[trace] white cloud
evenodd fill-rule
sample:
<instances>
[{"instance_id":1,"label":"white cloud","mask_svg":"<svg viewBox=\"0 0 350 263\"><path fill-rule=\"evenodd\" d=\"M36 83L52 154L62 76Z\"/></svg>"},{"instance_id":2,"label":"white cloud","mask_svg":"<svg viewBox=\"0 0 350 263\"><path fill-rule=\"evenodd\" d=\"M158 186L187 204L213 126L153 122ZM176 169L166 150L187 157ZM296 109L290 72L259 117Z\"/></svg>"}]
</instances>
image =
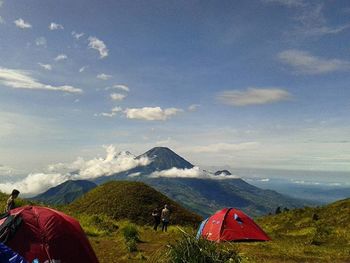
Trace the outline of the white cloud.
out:
<instances>
[{"instance_id":1,"label":"white cloud","mask_svg":"<svg viewBox=\"0 0 350 263\"><path fill-rule=\"evenodd\" d=\"M100 58L104 58L108 56L108 53L109 51L106 46L104 42L95 37L90 37L88 38L89 42L88 47L94 49L98 51L100 55Z\"/></svg>"},{"instance_id":2,"label":"white cloud","mask_svg":"<svg viewBox=\"0 0 350 263\"><path fill-rule=\"evenodd\" d=\"M114 93L110 94L111 99L115 101L122 101L126 96L126 95L118 93Z\"/></svg>"},{"instance_id":3,"label":"white cloud","mask_svg":"<svg viewBox=\"0 0 350 263\"><path fill-rule=\"evenodd\" d=\"M199 153L218 153L237 152L244 151L248 150L255 149L261 144L257 142L246 142L244 143L233 144L231 143L217 143L203 146L199 146L189 147L184 150L188 152Z\"/></svg>"},{"instance_id":4,"label":"white cloud","mask_svg":"<svg viewBox=\"0 0 350 263\"><path fill-rule=\"evenodd\" d=\"M47 42L47 41L45 37L38 37L40 38L36 38L35 43L37 46L45 46L46 48Z\"/></svg>"},{"instance_id":5,"label":"white cloud","mask_svg":"<svg viewBox=\"0 0 350 263\"><path fill-rule=\"evenodd\" d=\"M51 22L50 26L49 24L49 29L52 30L62 30L64 29L63 25L55 23L56 22Z\"/></svg>"},{"instance_id":6,"label":"white cloud","mask_svg":"<svg viewBox=\"0 0 350 263\"><path fill-rule=\"evenodd\" d=\"M66 60L68 58L67 55L63 54L59 54L58 56L54 58L55 61L59 61Z\"/></svg>"},{"instance_id":7,"label":"white cloud","mask_svg":"<svg viewBox=\"0 0 350 263\"><path fill-rule=\"evenodd\" d=\"M57 86L48 85L42 83L30 76L29 72L20 70L16 70L3 68L0 68L0 83L6 86L13 88L22 89L45 90L60 91L68 93L80 93L84 92L80 89L69 85Z\"/></svg>"},{"instance_id":8,"label":"white cloud","mask_svg":"<svg viewBox=\"0 0 350 263\"><path fill-rule=\"evenodd\" d=\"M86 34L83 33L78 33L74 31L72 31L72 35L74 38L78 40Z\"/></svg>"},{"instance_id":9,"label":"white cloud","mask_svg":"<svg viewBox=\"0 0 350 263\"><path fill-rule=\"evenodd\" d=\"M276 102L290 99L292 95L285 90L278 88L249 88L243 91L237 90L230 90L221 92L217 97L222 103L235 106L243 106L252 105L267 104Z\"/></svg>"},{"instance_id":10,"label":"white cloud","mask_svg":"<svg viewBox=\"0 0 350 263\"><path fill-rule=\"evenodd\" d=\"M189 111L193 111L192 112L197 110L200 106L199 104L193 104L189 106L188 109Z\"/></svg>"},{"instance_id":11,"label":"white cloud","mask_svg":"<svg viewBox=\"0 0 350 263\"><path fill-rule=\"evenodd\" d=\"M39 62L38 65L46 70L52 71L50 70L52 70L52 66L49 64L44 64Z\"/></svg>"},{"instance_id":12,"label":"white cloud","mask_svg":"<svg viewBox=\"0 0 350 263\"><path fill-rule=\"evenodd\" d=\"M80 68L79 71L80 73L84 72L87 67L88 66L84 66Z\"/></svg>"},{"instance_id":13,"label":"white cloud","mask_svg":"<svg viewBox=\"0 0 350 263\"><path fill-rule=\"evenodd\" d=\"M16 26L17 27L23 29L27 29L32 28L32 25L27 22L26 22L21 18L18 19L14 21L14 22Z\"/></svg>"},{"instance_id":14,"label":"white cloud","mask_svg":"<svg viewBox=\"0 0 350 263\"><path fill-rule=\"evenodd\" d=\"M188 169L187 168L183 169L179 169L175 167L171 168L171 169L153 172L150 176L151 177L155 177L155 178L159 177L176 178L196 178L217 179L235 179L240 178L235 175L223 175L225 174L218 175L214 175L205 171L201 170L199 167L195 166L195 167Z\"/></svg>"},{"instance_id":15,"label":"white cloud","mask_svg":"<svg viewBox=\"0 0 350 263\"><path fill-rule=\"evenodd\" d=\"M121 90L127 92L131 91L130 90L128 86L126 85L120 84L116 84L111 87L107 87L106 90L112 89L116 89Z\"/></svg>"},{"instance_id":16,"label":"white cloud","mask_svg":"<svg viewBox=\"0 0 350 263\"><path fill-rule=\"evenodd\" d=\"M110 111L112 112L107 113L109 112L104 112L97 114L94 115L96 116L111 117L113 117L117 115L117 113L122 111L122 108L120 107L115 107Z\"/></svg>"},{"instance_id":17,"label":"white cloud","mask_svg":"<svg viewBox=\"0 0 350 263\"><path fill-rule=\"evenodd\" d=\"M171 108L163 109L159 107L145 107L141 108L129 108L125 110L126 117L130 119L135 119L151 121L162 121L166 120L175 115L183 111L183 110L175 108Z\"/></svg>"},{"instance_id":18,"label":"white cloud","mask_svg":"<svg viewBox=\"0 0 350 263\"><path fill-rule=\"evenodd\" d=\"M286 50L278 54L278 58L284 63L292 67L297 73L308 74L321 74L338 71L345 71L350 69L350 62L338 59L329 59L318 57L312 55L308 52L297 50L292 49L290 50Z\"/></svg>"},{"instance_id":19,"label":"white cloud","mask_svg":"<svg viewBox=\"0 0 350 263\"><path fill-rule=\"evenodd\" d=\"M3 3L3 2L4 1L0 0L0 9L2 7Z\"/></svg>"},{"instance_id":20,"label":"white cloud","mask_svg":"<svg viewBox=\"0 0 350 263\"><path fill-rule=\"evenodd\" d=\"M14 189L18 189L24 196L31 195L35 195L40 193L52 187L62 183L65 181L69 180L69 176L56 173L47 174L43 173L33 173L35 174L30 174L21 181L14 182L0 183L0 192L10 193Z\"/></svg>"},{"instance_id":21,"label":"white cloud","mask_svg":"<svg viewBox=\"0 0 350 263\"><path fill-rule=\"evenodd\" d=\"M303 0L262 0L262 2L267 3L275 3L281 5L283 5L289 7L300 7L305 6L305 4Z\"/></svg>"},{"instance_id":22,"label":"white cloud","mask_svg":"<svg viewBox=\"0 0 350 263\"><path fill-rule=\"evenodd\" d=\"M19 190L25 196L32 195L36 195L47 190L48 189L71 179L93 179L102 176L108 176L134 168L138 166L143 166L148 165L151 161L146 157L142 157L137 160L134 156L127 152L117 152L114 146L111 145L106 147L106 158L96 158L86 161L82 158L77 158L77 160L68 164L60 163L48 166L48 173L36 173L30 174L23 179L16 182L12 182L0 183L0 191L8 193L12 191L15 188Z\"/></svg>"},{"instance_id":23,"label":"white cloud","mask_svg":"<svg viewBox=\"0 0 350 263\"><path fill-rule=\"evenodd\" d=\"M102 74L98 74L96 77L99 79L103 80L107 80L113 77L111 76L113 75L107 75L109 74L100 73Z\"/></svg>"}]
</instances>

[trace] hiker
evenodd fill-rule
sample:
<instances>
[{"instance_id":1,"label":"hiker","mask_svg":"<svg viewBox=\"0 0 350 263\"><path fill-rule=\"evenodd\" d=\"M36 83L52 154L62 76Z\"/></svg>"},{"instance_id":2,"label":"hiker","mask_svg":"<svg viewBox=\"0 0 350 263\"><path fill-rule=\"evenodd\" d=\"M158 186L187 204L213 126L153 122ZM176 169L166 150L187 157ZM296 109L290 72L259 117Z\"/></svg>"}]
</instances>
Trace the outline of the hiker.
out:
<instances>
[{"instance_id":1,"label":"hiker","mask_svg":"<svg viewBox=\"0 0 350 263\"><path fill-rule=\"evenodd\" d=\"M160 213L158 208L155 208L152 213L152 216L154 220L154 226L153 228L156 232L157 230L157 229L160 223L161 218Z\"/></svg>"},{"instance_id":2,"label":"hiker","mask_svg":"<svg viewBox=\"0 0 350 263\"><path fill-rule=\"evenodd\" d=\"M162 231L168 232L167 231L167 227L169 223L170 215L170 209L169 211L168 206L166 203L164 207L162 210L161 215L162 227Z\"/></svg>"},{"instance_id":3,"label":"hiker","mask_svg":"<svg viewBox=\"0 0 350 263\"><path fill-rule=\"evenodd\" d=\"M20 192L18 190L14 189L13 190L10 196L7 201L6 208L5 212L9 212L10 210L15 208L15 204L14 200L19 196Z\"/></svg>"}]
</instances>

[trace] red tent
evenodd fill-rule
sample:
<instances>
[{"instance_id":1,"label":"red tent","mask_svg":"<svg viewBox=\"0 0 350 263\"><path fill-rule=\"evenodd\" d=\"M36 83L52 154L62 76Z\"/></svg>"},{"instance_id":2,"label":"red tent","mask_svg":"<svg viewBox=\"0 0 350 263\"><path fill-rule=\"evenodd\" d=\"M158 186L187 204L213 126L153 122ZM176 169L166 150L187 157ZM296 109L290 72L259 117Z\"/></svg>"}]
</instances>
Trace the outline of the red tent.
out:
<instances>
[{"instance_id":1,"label":"red tent","mask_svg":"<svg viewBox=\"0 0 350 263\"><path fill-rule=\"evenodd\" d=\"M264 231L249 217L241 211L233 208L224 208L213 215L203 222L200 229L198 235L209 240L218 242L225 241L266 241L271 240Z\"/></svg>"},{"instance_id":2,"label":"red tent","mask_svg":"<svg viewBox=\"0 0 350 263\"><path fill-rule=\"evenodd\" d=\"M98 260L78 221L58 211L46 207L30 206L26 206L11 210L8 216L0 220L0 227L7 225L8 238L6 238L6 245L22 256L29 262L51 262L72 263L81 262L96 263Z\"/></svg>"}]
</instances>

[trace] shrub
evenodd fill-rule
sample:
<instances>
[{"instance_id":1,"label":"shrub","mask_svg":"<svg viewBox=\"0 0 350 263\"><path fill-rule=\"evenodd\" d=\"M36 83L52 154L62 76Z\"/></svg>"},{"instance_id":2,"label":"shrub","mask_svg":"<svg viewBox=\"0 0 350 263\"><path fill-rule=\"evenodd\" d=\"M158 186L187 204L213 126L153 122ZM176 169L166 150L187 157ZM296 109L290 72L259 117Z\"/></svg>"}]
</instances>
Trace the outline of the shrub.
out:
<instances>
[{"instance_id":1,"label":"shrub","mask_svg":"<svg viewBox=\"0 0 350 263\"><path fill-rule=\"evenodd\" d=\"M241 262L241 258L238 256L238 252L233 246L229 247L227 245L214 243L205 239L196 239L196 237L185 232L183 232L182 238L174 244L169 246L167 254L167 258L166 262L177 263L224 263L228 262L237 263Z\"/></svg>"},{"instance_id":2,"label":"shrub","mask_svg":"<svg viewBox=\"0 0 350 263\"><path fill-rule=\"evenodd\" d=\"M122 233L124 237L126 246L128 251L130 252L134 252L137 251L137 242L141 241L140 240L139 237L139 233L135 225L131 224L129 224L122 228Z\"/></svg>"}]
</instances>

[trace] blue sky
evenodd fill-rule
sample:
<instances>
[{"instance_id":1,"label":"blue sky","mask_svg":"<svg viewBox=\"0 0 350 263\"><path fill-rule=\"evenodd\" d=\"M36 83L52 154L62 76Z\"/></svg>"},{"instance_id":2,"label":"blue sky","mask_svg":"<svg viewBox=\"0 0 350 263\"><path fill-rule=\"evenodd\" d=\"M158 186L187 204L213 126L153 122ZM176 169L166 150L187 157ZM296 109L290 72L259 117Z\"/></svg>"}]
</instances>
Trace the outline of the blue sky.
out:
<instances>
[{"instance_id":1,"label":"blue sky","mask_svg":"<svg viewBox=\"0 0 350 263\"><path fill-rule=\"evenodd\" d=\"M350 171L350 88L350 3L346 1L263 0L239 1L86 1L4 0L0 6L0 139L0 164L15 170L38 171L49 164L74 161L79 155L88 158L105 154L102 145L115 145L117 149L139 154L155 146L168 146L195 164L202 165L301 170Z\"/></svg>"}]
</instances>

